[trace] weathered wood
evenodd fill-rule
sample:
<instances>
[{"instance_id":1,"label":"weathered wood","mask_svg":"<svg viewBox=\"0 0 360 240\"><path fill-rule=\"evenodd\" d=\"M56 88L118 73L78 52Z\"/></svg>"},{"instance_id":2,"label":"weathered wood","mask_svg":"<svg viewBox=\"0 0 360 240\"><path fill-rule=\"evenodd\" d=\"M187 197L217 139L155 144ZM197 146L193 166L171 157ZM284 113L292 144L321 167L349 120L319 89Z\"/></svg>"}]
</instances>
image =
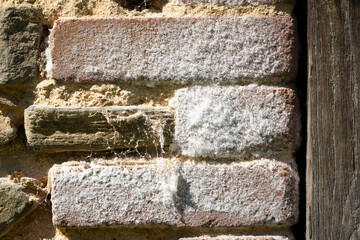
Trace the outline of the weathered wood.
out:
<instances>
[{"instance_id":1,"label":"weathered wood","mask_svg":"<svg viewBox=\"0 0 360 240\"><path fill-rule=\"evenodd\" d=\"M25 128L28 144L38 150L50 152L73 151L100 151L114 149L144 147L162 147L170 144L172 137L174 117L171 111L160 108L153 107L129 106L107 107L57 107L34 105L25 110Z\"/></svg>"},{"instance_id":2,"label":"weathered wood","mask_svg":"<svg viewBox=\"0 0 360 240\"><path fill-rule=\"evenodd\" d=\"M308 42L309 52L308 102L307 198L307 239L346 240L360 239L360 115L359 103L360 93L359 89L360 75L360 0L339 0L335 1L317 0L308 0Z\"/></svg>"}]
</instances>

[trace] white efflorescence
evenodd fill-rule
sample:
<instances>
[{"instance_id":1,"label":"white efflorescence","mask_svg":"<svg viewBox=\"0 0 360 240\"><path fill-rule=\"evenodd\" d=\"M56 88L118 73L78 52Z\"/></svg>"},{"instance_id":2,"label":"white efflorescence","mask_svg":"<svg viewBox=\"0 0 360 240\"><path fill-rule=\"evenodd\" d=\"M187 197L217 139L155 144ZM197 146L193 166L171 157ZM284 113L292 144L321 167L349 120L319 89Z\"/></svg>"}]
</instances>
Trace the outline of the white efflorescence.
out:
<instances>
[{"instance_id":1,"label":"white efflorescence","mask_svg":"<svg viewBox=\"0 0 360 240\"><path fill-rule=\"evenodd\" d=\"M54 218L59 220L59 224L63 220L76 215L76 220L80 226L86 226L94 222L100 225L106 220L107 223L115 223L120 219L126 219L125 224L136 224L143 221L141 217L146 219L148 214L170 221L174 218L174 214L172 210L173 200L169 201L168 196L167 189L163 174L158 174L155 166L150 167L138 166L117 167L95 166L88 168L84 168L76 166L62 166L64 167L52 169L52 176L58 176L52 180L52 197ZM70 186L71 194L64 194ZM141 214L146 208L146 214Z\"/></svg>"},{"instance_id":2,"label":"white efflorescence","mask_svg":"<svg viewBox=\"0 0 360 240\"><path fill-rule=\"evenodd\" d=\"M178 188L178 180L179 174L178 176L179 168L179 161L175 158L170 159L166 158L162 158L160 157L155 159L155 161L156 171L159 176L162 176L163 180L161 182L161 193L160 198L163 200L161 200L165 205L171 203L175 206L175 202L174 202L177 194Z\"/></svg>"},{"instance_id":3,"label":"white efflorescence","mask_svg":"<svg viewBox=\"0 0 360 240\"><path fill-rule=\"evenodd\" d=\"M289 17L259 17L241 16L239 17L204 18L163 18L101 19L64 19L57 21L53 28L51 46L53 64L52 69L52 78L61 81L132 81L147 80L151 81L200 82L237 82L245 80L267 80L275 81L280 79L289 80L294 77L295 61L295 55L293 27L293 20Z\"/></svg>"},{"instance_id":4,"label":"white efflorescence","mask_svg":"<svg viewBox=\"0 0 360 240\"><path fill-rule=\"evenodd\" d=\"M237 5L243 5L248 4L252 5L269 4L274 4L281 3L292 2L288 0L171 0L168 2L173 3L179 4L188 3L203 3L218 4Z\"/></svg>"},{"instance_id":5,"label":"white efflorescence","mask_svg":"<svg viewBox=\"0 0 360 240\"><path fill-rule=\"evenodd\" d=\"M60 226L93 227L106 225L161 224L180 226L201 226L211 219L217 219L216 226L246 226L259 225L276 226L280 223L284 226L293 224L297 220L298 210L298 176L293 164L264 159L253 161L227 164L213 163L199 163L191 161L180 162L176 159L159 158L149 164L133 165L118 165L108 166L93 164L86 164L75 166L54 166L50 171L51 192L54 226Z\"/></svg>"},{"instance_id":6,"label":"white efflorescence","mask_svg":"<svg viewBox=\"0 0 360 240\"><path fill-rule=\"evenodd\" d=\"M266 236L260 235L249 235L233 236L225 235L213 237L207 236L203 237L189 238L182 238L178 240L295 240L295 239L292 234L285 234L283 235L264 235Z\"/></svg>"},{"instance_id":7,"label":"white efflorescence","mask_svg":"<svg viewBox=\"0 0 360 240\"><path fill-rule=\"evenodd\" d=\"M50 78L50 73L52 66L51 54L50 47L50 38L52 29L49 29L49 35L46 42L47 42L47 46L45 50L46 68L45 66L46 73L46 77L49 78Z\"/></svg>"},{"instance_id":8,"label":"white efflorescence","mask_svg":"<svg viewBox=\"0 0 360 240\"><path fill-rule=\"evenodd\" d=\"M183 155L194 157L233 158L239 158L243 157L248 158L276 155L282 152L292 152L296 149L294 139L298 132L292 128L293 122L296 122L296 114L290 110L295 108L292 103L285 103L286 96L282 96L280 92L285 88L258 86L253 84L246 86L198 86L181 89L176 91L174 96L169 103L175 110L176 115L175 126L175 142Z\"/></svg>"}]
</instances>

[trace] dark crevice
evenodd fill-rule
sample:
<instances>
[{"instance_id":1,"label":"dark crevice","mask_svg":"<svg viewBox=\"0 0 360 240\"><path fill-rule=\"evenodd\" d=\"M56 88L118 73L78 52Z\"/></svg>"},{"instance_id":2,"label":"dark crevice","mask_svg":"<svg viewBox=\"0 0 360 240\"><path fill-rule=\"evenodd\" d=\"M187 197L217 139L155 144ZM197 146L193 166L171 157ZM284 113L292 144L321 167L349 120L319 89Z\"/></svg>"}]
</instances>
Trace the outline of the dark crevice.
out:
<instances>
[{"instance_id":1,"label":"dark crevice","mask_svg":"<svg viewBox=\"0 0 360 240\"><path fill-rule=\"evenodd\" d=\"M307 128L307 108L306 104L307 94L307 1L297 1L294 10L294 15L296 19L297 24L298 36L299 54L298 65L298 73L296 81L296 86L298 90L298 95L300 103L300 110L302 118L302 131L301 129L302 142L300 147L296 154L296 161L298 166L298 170L300 178L300 183L299 188L300 194L299 211L300 213L299 218L299 222L293 227L293 231L294 235L297 240L301 240L305 239L306 227L306 174L306 150Z\"/></svg>"},{"instance_id":2,"label":"dark crevice","mask_svg":"<svg viewBox=\"0 0 360 240\"><path fill-rule=\"evenodd\" d=\"M160 10L162 9L164 5L169 1L166 0L114 0L115 2L124 8L130 10L142 11L147 9Z\"/></svg>"}]
</instances>

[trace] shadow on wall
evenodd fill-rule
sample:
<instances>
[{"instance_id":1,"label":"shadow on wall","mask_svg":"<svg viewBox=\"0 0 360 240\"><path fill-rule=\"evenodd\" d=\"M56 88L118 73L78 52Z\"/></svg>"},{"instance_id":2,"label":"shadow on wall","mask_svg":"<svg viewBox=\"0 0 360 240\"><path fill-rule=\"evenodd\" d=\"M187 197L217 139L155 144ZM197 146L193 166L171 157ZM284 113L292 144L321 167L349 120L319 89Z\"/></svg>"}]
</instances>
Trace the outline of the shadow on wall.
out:
<instances>
[{"instance_id":1,"label":"shadow on wall","mask_svg":"<svg viewBox=\"0 0 360 240\"><path fill-rule=\"evenodd\" d=\"M298 166L298 170L300 178L300 184L299 188L300 192L299 217L299 222L293 228L293 232L296 239L299 240L305 239L306 225L306 185L305 181L306 177L305 175L306 171L306 143L307 135L306 137L307 123L307 109L306 105L307 89L307 1L298 0L296 6L295 4L294 13L297 23L299 46L298 74L296 81L296 85L298 89L298 96L300 104L300 108L302 119L302 142L300 147L296 155L296 161Z\"/></svg>"}]
</instances>

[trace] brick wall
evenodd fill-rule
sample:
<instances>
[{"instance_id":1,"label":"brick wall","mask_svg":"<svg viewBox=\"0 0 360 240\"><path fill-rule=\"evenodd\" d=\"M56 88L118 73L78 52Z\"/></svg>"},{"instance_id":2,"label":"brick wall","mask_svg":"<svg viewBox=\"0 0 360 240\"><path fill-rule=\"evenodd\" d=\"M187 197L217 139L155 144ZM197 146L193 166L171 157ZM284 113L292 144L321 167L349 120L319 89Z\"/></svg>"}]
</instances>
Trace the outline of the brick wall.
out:
<instances>
[{"instance_id":1,"label":"brick wall","mask_svg":"<svg viewBox=\"0 0 360 240\"><path fill-rule=\"evenodd\" d=\"M294 239L290 229L299 219L299 179L294 155L300 143L300 126L299 105L294 86L297 70L297 50L295 21L292 16L293 0L221 0L161 1L55 1L51 3L41 1L5 1L0 4L0 183L0 235L5 239L153 239L271 240Z\"/></svg>"}]
</instances>

